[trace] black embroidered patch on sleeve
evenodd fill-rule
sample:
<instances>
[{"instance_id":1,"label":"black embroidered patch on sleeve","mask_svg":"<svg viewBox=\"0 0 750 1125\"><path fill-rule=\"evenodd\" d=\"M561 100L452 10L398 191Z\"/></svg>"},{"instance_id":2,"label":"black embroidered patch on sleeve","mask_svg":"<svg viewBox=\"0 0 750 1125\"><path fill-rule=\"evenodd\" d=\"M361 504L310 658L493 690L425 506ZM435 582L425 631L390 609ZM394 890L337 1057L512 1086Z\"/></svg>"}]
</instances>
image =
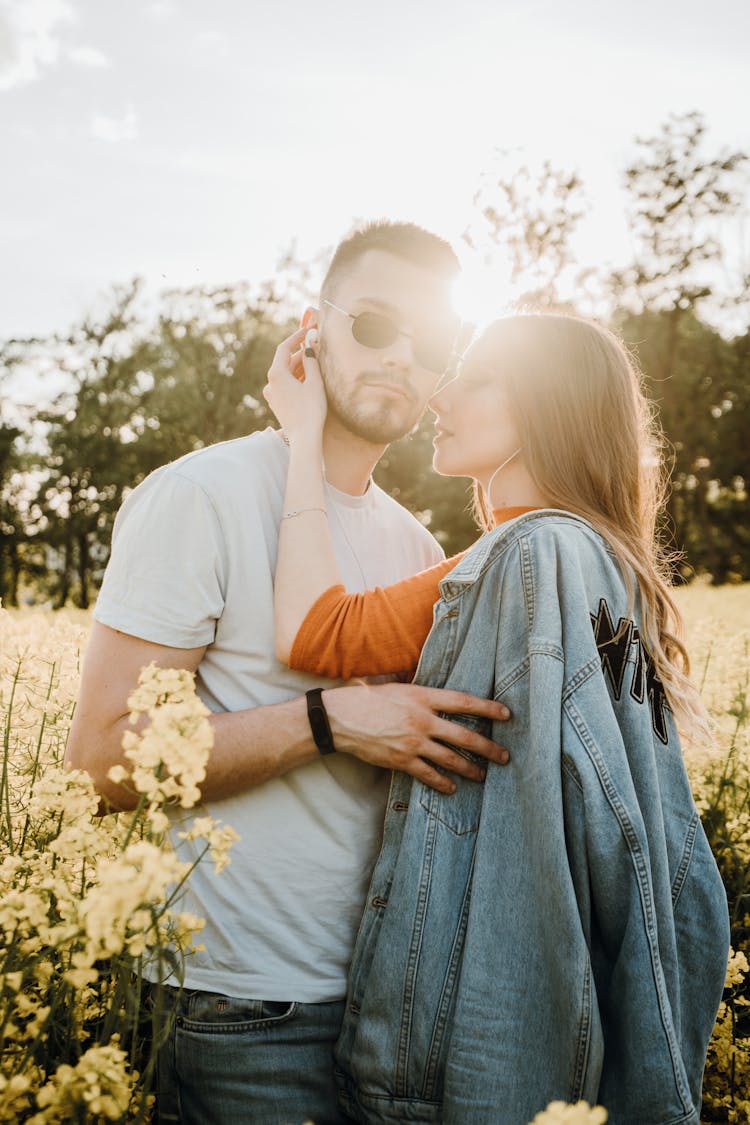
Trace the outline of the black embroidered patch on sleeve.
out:
<instances>
[{"instance_id":1,"label":"black embroidered patch on sleeve","mask_svg":"<svg viewBox=\"0 0 750 1125\"><path fill-rule=\"evenodd\" d=\"M669 708L663 686L657 674L655 663L644 643L634 621L620 617L615 628L607 602L602 597L596 615L590 614L595 639L605 677L609 680L615 699L620 700L624 681L626 666L631 647L635 646L635 662L630 687L630 696L641 704L648 698L653 728L657 736L665 745L668 741L668 733L664 713Z\"/></svg>"}]
</instances>

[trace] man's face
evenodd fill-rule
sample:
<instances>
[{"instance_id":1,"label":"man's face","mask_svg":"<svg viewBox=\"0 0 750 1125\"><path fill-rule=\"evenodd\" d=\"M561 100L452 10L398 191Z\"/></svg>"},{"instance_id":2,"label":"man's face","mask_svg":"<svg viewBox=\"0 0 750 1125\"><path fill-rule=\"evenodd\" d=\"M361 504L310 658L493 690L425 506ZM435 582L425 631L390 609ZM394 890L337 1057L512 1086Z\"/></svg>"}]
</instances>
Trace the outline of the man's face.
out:
<instances>
[{"instance_id":1,"label":"man's face","mask_svg":"<svg viewBox=\"0 0 750 1125\"><path fill-rule=\"evenodd\" d=\"M373 444L385 445L410 432L419 420L442 372L425 368L419 358L424 356L424 345L454 338L459 323L450 306L450 285L422 267L381 250L369 250L338 276L327 298L344 313L323 303L320 310L320 338L319 359L327 393L329 417L336 420L349 432ZM401 330L394 341L384 348L369 348L353 338L351 317L364 312L377 312L389 318Z\"/></svg>"}]
</instances>

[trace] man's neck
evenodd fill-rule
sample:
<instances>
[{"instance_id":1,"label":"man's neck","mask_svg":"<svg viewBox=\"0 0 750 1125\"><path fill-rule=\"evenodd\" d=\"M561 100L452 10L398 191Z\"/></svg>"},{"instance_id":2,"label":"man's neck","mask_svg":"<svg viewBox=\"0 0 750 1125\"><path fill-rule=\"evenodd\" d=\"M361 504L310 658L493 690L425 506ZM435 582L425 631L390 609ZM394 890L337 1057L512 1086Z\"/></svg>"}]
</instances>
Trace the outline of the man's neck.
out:
<instances>
[{"instance_id":1,"label":"man's neck","mask_svg":"<svg viewBox=\"0 0 750 1125\"><path fill-rule=\"evenodd\" d=\"M326 479L334 487L353 496L360 496L366 491L374 468L387 446L373 444L357 437L344 429L333 420L328 420L324 428L323 437L323 455Z\"/></svg>"}]
</instances>

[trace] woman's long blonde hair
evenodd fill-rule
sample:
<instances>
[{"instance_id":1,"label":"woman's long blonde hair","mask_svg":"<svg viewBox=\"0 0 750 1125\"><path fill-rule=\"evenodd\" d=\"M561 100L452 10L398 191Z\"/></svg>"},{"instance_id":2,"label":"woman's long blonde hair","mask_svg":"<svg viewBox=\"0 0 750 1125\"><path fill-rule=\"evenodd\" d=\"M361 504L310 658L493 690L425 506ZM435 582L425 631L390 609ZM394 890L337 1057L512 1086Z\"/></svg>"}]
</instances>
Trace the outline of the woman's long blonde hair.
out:
<instances>
[{"instance_id":1,"label":"woman's long blonde hair","mask_svg":"<svg viewBox=\"0 0 750 1125\"><path fill-rule=\"evenodd\" d=\"M508 400L526 466L538 490L548 499L550 506L575 513L588 520L612 548L621 565L631 599L636 598L631 576L634 572L640 599L643 636L680 729L688 736L706 740L709 719L691 679L682 618L671 594L668 560L659 542L658 521L663 512L668 477L663 458L663 437L652 405L643 393L641 371L621 340L608 330L585 319L560 314L530 313L495 321L472 347L467 362L477 362L496 373ZM476 511L485 528L490 526L487 502L478 484L475 489Z\"/></svg>"}]
</instances>

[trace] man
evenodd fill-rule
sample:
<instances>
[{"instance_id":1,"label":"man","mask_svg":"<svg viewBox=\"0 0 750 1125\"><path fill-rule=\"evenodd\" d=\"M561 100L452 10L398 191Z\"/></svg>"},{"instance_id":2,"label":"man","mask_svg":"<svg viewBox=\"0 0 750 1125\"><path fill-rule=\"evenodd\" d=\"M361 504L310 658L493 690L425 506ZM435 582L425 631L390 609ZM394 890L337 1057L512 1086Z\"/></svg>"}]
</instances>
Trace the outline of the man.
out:
<instances>
[{"instance_id":1,"label":"man","mask_svg":"<svg viewBox=\"0 0 750 1125\"><path fill-rule=\"evenodd\" d=\"M204 952L188 958L184 991L169 990L176 1023L159 1062L160 1120L267 1125L339 1121L329 1056L342 1018L348 964L380 835L390 767L419 776L429 761L478 780L483 771L445 742L502 763L508 756L499 746L438 714L460 711L492 719L508 717L500 704L463 695L396 683L329 688L308 704L304 695L317 681L278 664L274 654L273 577L279 520L310 517L308 513L282 512L288 450L279 431L269 430L192 453L150 475L127 499L116 523L111 557L97 606L68 753L70 764L90 771L104 797L120 808L132 805L132 796L107 778L107 770L122 759L121 738L127 723L127 699L142 666L150 662L195 671L198 692L212 711L215 740L202 793L212 813L240 833L229 868L219 877L201 865L192 875L184 906L205 918ZM387 583L438 561L440 550L423 527L371 482L371 472L388 443L412 430L448 361L456 324L448 296L458 263L448 244L411 224L378 223L354 233L338 247L324 281L320 311L307 310L304 326L318 325L321 363L330 405L324 440L328 510L338 563L350 591Z\"/></svg>"}]
</instances>

